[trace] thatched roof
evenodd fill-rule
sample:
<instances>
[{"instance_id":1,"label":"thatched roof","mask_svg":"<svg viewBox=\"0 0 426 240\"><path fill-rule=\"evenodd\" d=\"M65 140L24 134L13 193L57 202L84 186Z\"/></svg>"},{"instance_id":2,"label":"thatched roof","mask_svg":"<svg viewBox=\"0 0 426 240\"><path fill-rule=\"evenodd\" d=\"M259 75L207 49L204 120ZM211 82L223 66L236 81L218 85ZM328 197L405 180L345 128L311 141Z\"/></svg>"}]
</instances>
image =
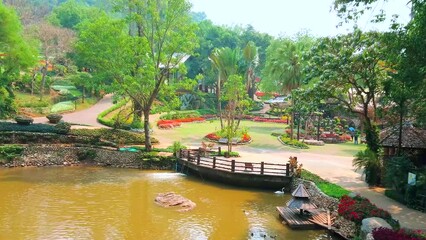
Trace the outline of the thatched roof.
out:
<instances>
[{"instance_id":1,"label":"thatched roof","mask_svg":"<svg viewBox=\"0 0 426 240\"><path fill-rule=\"evenodd\" d=\"M402 130L402 148L419 149L426 149L426 130L420 129L414 127L408 123L404 123ZM397 126L391 127L383 130L380 134L380 142L381 146L386 147L398 147L399 143L399 125Z\"/></svg>"}]
</instances>

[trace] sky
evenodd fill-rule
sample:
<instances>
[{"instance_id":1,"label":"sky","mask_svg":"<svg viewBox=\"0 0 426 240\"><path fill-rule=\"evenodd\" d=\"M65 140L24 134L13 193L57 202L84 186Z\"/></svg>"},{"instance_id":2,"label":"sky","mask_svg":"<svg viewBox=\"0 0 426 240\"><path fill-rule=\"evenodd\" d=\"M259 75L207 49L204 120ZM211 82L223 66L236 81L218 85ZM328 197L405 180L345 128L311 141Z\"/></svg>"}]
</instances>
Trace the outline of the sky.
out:
<instances>
[{"instance_id":1,"label":"sky","mask_svg":"<svg viewBox=\"0 0 426 240\"><path fill-rule=\"evenodd\" d=\"M283 36L293 36L299 32L307 30L311 34L318 37L329 36L334 36L338 34L346 33L352 30L352 25L345 25L342 27L336 28L340 20L335 11L331 11L333 0L189 0L193 5L192 11L197 12L204 12L211 21L218 25L225 25L229 26L242 25L240 26L252 25L257 31L269 34L276 37ZM363 18L359 21L358 26L363 30L373 30L386 31L390 25L389 22L378 25L370 22L374 15L374 12L378 13L379 9L384 8L389 17L393 14L399 14L399 22L406 23L409 21L409 14L410 10L407 4L408 0L388 0L385 4L384 0L380 0L371 6L376 10L365 13Z\"/></svg>"}]
</instances>

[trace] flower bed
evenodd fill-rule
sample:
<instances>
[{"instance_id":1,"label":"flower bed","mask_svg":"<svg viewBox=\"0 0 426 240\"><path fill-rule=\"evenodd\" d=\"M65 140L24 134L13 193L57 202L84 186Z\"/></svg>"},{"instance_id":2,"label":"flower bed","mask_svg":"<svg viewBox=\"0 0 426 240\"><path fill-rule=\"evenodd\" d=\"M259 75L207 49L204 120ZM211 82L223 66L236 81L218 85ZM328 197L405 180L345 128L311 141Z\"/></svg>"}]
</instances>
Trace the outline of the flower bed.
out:
<instances>
[{"instance_id":1,"label":"flower bed","mask_svg":"<svg viewBox=\"0 0 426 240\"><path fill-rule=\"evenodd\" d=\"M181 126L181 123L197 122L201 122L206 120L205 119L200 117L194 117L190 118L177 119L169 120L159 120L157 123L157 127L161 129L170 129L172 128Z\"/></svg>"},{"instance_id":2,"label":"flower bed","mask_svg":"<svg viewBox=\"0 0 426 240\"><path fill-rule=\"evenodd\" d=\"M391 226L395 226L395 222L391 216L390 213L380 208L373 204L366 198L359 196L352 198L346 195L341 198L338 208L338 213L345 218L354 222L360 225L364 218L374 217L378 217L383 219L387 221Z\"/></svg>"},{"instance_id":3,"label":"flower bed","mask_svg":"<svg viewBox=\"0 0 426 240\"><path fill-rule=\"evenodd\" d=\"M269 118L256 117L252 119L254 120L252 121L259 122L264 122L277 123L281 123L288 124L288 121L285 119Z\"/></svg>"},{"instance_id":4,"label":"flower bed","mask_svg":"<svg viewBox=\"0 0 426 240\"><path fill-rule=\"evenodd\" d=\"M225 137L222 137L216 133L210 133L205 136L206 140L207 139L214 142L218 142L221 139ZM252 139L251 138L247 133L243 133L240 139L238 139L237 144L243 144L250 143Z\"/></svg>"}]
</instances>

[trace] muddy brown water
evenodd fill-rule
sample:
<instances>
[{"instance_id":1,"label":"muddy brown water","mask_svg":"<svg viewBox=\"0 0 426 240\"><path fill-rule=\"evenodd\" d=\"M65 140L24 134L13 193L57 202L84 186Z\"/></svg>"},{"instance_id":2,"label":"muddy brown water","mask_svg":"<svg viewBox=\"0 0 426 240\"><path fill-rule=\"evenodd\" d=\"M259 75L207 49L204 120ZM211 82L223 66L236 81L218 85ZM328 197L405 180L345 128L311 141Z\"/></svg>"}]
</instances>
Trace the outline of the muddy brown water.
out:
<instances>
[{"instance_id":1,"label":"muddy brown water","mask_svg":"<svg viewBox=\"0 0 426 240\"><path fill-rule=\"evenodd\" d=\"M270 191L237 188L204 181L200 179L169 171L144 171L128 169L116 169L89 167L55 167L51 168L30 168L0 169L0 239L150 239L168 239L172 240L193 239L210 239L214 240L231 239L319 239L333 239L323 230L295 231L281 224L274 206L282 205L291 198L289 194L277 195ZM179 212L171 208L162 208L153 201L157 194L171 191L188 198L197 204L196 208L189 212Z\"/></svg>"}]
</instances>

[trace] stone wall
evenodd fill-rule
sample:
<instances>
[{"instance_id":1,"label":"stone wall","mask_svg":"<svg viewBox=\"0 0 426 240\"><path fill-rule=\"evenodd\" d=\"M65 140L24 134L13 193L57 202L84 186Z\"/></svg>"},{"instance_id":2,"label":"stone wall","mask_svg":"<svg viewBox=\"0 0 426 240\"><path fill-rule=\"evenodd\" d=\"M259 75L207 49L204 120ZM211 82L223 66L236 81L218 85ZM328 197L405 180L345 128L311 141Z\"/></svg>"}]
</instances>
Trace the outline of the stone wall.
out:
<instances>
[{"instance_id":1,"label":"stone wall","mask_svg":"<svg viewBox=\"0 0 426 240\"><path fill-rule=\"evenodd\" d=\"M5 164L4 167L33 166L38 166L38 167L59 165L68 166L85 164L102 166L106 166L124 168L132 168L158 170L163 170L174 169L176 162L174 158L167 156L153 156L146 153L136 152L123 152L113 149L69 146L65 145L29 145L25 147L22 156L9 163Z\"/></svg>"}]
</instances>

